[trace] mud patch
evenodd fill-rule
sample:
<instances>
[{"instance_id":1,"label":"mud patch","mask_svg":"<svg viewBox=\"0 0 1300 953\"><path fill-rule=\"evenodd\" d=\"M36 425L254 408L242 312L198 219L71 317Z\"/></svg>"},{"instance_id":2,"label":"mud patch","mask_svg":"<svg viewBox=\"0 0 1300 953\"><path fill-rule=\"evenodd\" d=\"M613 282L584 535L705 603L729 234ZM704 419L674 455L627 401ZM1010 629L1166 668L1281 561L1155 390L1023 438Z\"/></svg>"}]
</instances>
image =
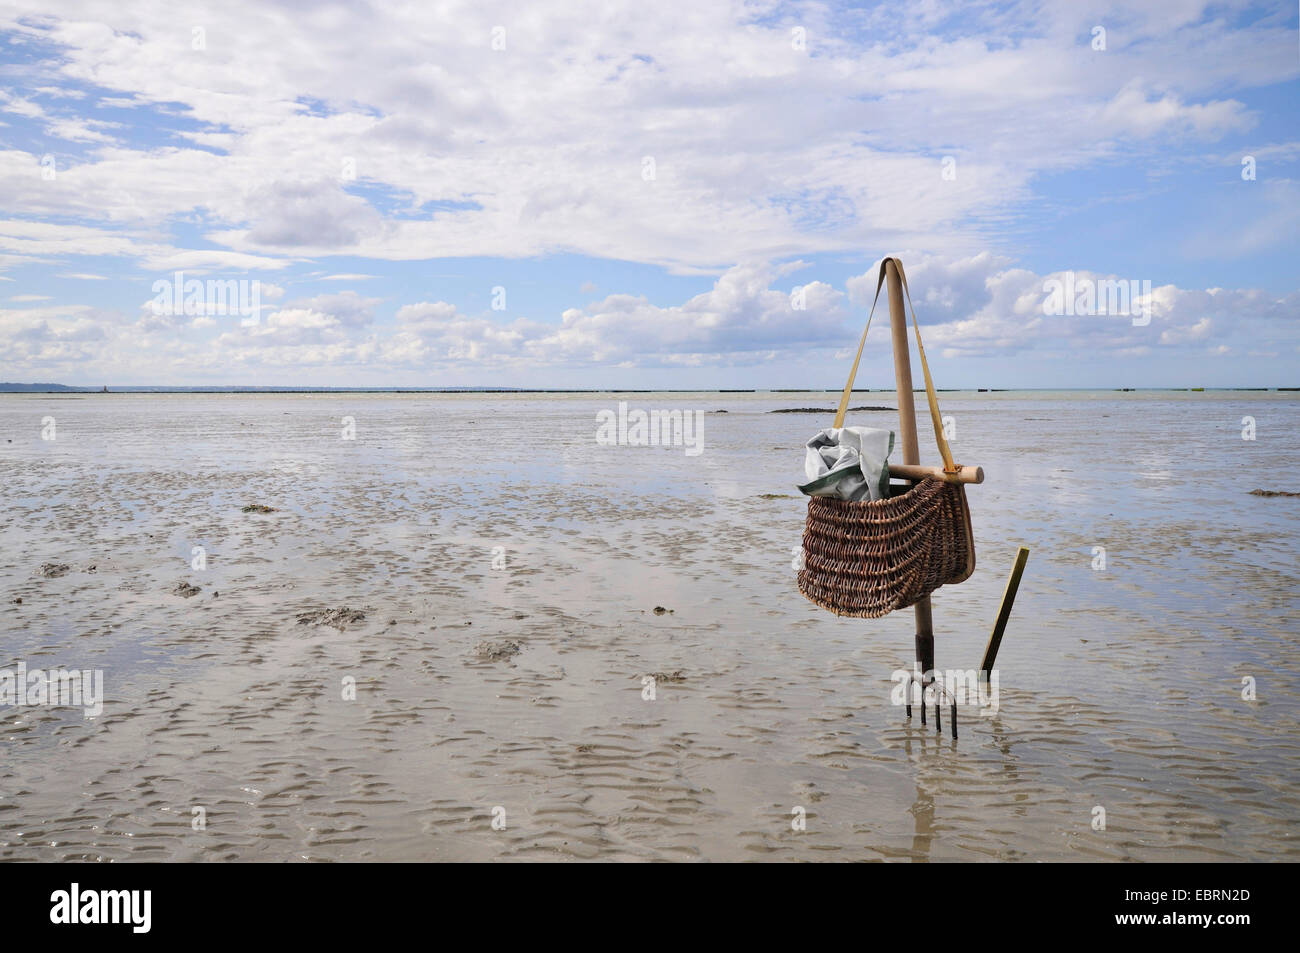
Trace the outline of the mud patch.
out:
<instances>
[{"instance_id":1,"label":"mud patch","mask_svg":"<svg viewBox=\"0 0 1300 953\"><path fill-rule=\"evenodd\" d=\"M647 673L658 683L678 683L686 681L686 676L682 670L676 670L672 672L657 672Z\"/></svg>"},{"instance_id":2,"label":"mud patch","mask_svg":"<svg viewBox=\"0 0 1300 953\"><path fill-rule=\"evenodd\" d=\"M488 661L501 661L512 657L520 653L522 649L521 643L511 640L503 640L499 641L482 641L475 648L475 654L478 658Z\"/></svg>"},{"instance_id":3,"label":"mud patch","mask_svg":"<svg viewBox=\"0 0 1300 953\"><path fill-rule=\"evenodd\" d=\"M344 606L330 609L321 609L300 613L297 617L297 625L327 625L342 631L349 625L364 621L366 617L363 611Z\"/></svg>"},{"instance_id":4,"label":"mud patch","mask_svg":"<svg viewBox=\"0 0 1300 953\"><path fill-rule=\"evenodd\" d=\"M768 411L773 414L821 414L832 415L836 412L834 408L801 407L803 408L787 408ZM847 408L848 412L860 411L867 412L896 412L896 407L864 405L860 406Z\"/></svg>"}]
</instances>

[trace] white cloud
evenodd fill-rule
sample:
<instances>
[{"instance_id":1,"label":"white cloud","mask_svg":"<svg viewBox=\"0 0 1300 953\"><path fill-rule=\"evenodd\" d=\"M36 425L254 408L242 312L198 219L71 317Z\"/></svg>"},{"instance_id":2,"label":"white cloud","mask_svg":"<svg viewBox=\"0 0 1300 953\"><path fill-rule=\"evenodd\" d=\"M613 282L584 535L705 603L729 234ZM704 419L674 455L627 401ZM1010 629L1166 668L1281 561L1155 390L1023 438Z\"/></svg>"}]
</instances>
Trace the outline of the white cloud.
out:
<instances>
[{"instance_id":1,"label":"white cloud","mask_svg":"<svg viewBox=\"0 0 1300 953\"><path fill-rule=\"evenodd\" d=\"M17 310L0 309L0 364L8 368L38 370L49 367L78 367L92 363L102 355L102 344L110 338L113 322L86 306L44 306Z\"/></svg>"},{"instance_id":2,"label":"white cloud","mask_svg":"<svg viewBox=\"0 0 1300 953\"><path fill-rule=\"evenodd\" d=\"M248 246L282 250L307 249L324 252L341 247L354 247L382 233L385 225L379 214L363 199L343 192L338 182L320 180L309 182L278 181L252 190L245 206L253 224L246 237Z\"/></svg>"},{"instance_id":3,"label":"white cloud","mask_svg":"<svg viewBox=\"0 0 1300 953\"><path fill-rule=\"evenodd\" d=\"M8 145L0 151L0 270L52 265L73 280L186 276L260 277L265 317L260 325L55 306L5 310L0 353L16 367L141 368L140 376L355 365L387 370L736 367L841 354L856 344L858 315L874 290L873 270L834 286L783 261L902 248L928 341L949 359L1002 355L1138 357L1171 353L1224 356L1295 353L1297 298L1243 289L1153 288L1151 324L1042 314L1044 276L1018 265L1021 236L1068 202L1122 202L1123 196L1062 188L1044 201L1040 183L1122 161L1222 172L1232 189L1201 189L1204 224L1175 234L1166 253L1217 261L1294 249L1300 230L1300 193L1282 168L1300 149L1256 113L1269 99L1252 93L1300 76L1290 15L1258 15L1236 1L1158 0L1145 4L918 4L902 19L893 8L741 2L627 5L612 19L601 0L573 0L498 10L464 0L438 5L375 5L364 15L293 15L252 0L201 3L190 12L207 30L207 49L196 51L164 0L105 7L94 0L65 0L55 18L40 0L16 0L0 11L0 31L54 52L13 72L0 99ZM618 280L585 281L568 310L504 320L441 301L407 302L345 294L285 300L306 261L317 281L367 282L366 260L418 261L450 257L519 258L552 254L595 256L718 278L710 290L678 303L618 292ZM1235 147L1248 132L1261 178L1242 182ZM1107 24L1107 50L1088 44L1095 23ZM807 28L808 50L791 48L791 26ZM41 154L56 155L57 176L42 177ZM496 25L506 27L506 50L489 47ZM807 310L792 307L790 287L802 287ZM129 125L107 121L131 107ZM1233 284L1218 270L1204 283Z\"/></svg>"},{"instance_id":4,"label":"white cloud","mask_svg":"<svg viewBox=\"0 0 1300 953\"><path fill-rule=\"evenodd\" d=\"M984 254L967 258L945 258L904 253L910 286L926 290L915 299L927 348L932 342L951 358L1032 353L1038 355L1075 354L1098 359L1182 348L1216 341L1261 343L1300 339L1300 291L1281 297L1256 290L1184 289L1169 285L1150 288L1150 324L1135 326L1133 314L1107 314L1100 304L1093 314L1044 314L1049 279L1066 280L1064 272L1043 275L1011 266L1007 260ZM1088 281L1097 289L1107 281L1122 281L1139 291L1133 302L1139 323L1143 318L1142 275L1104 275L1079 269L1071 279L1079 289ZM875 289L876 269L848 281L852 298L865 307Z\"/></svg>"},{"instance_id":5,"label":"white cloud","mask_svg":"<svg viewBox=\"0 0 1300 953\"><path fill-rule=\"evenodd\" d=\"M1233 92L1295 78L1294 33L1274 17L1228 24L1201 1L1087 8L1054 3L972 4L956 20L936 5L900 23L890 10L740 3L631 5L611 21L602 0L574 0L501 12L470 2L372 7L362 16L297 16L286 35L280 10L247 0L200 4L191 15L207 29L207 49L195 52L164 0L104 9L92 0L67 0L54 20L41 0L19 0L0 15L0 27L59 48L30 92L5 93L0 107L89 147L51 183L40 182L34 153L0 153L0 204L15 216L69 216L153 233L158 223L203 215L207 242L254 259L338 254L396 260L570 252L659 264L681 273L717 272L734 263L871 247L916 247L943 254L971 254L987 246L991 224L1030 198L1036 177L1183 137L1208 142L1256 121ZM121 129L72 114L78 103L51 95L46 108L33 94L96 83L98 105L148 109L150 122L176 138L145 145ZM157 238L127 230L121 239L155 268ZM1098 20L1110 24L1106 52L1092 51L1088 33ZM808 27L809 50L791 49L790 26ZM939 158L956 158L957 178L941 179ZM491 50L492 28L505 26L506 50Z\"/></svg>"},{"instance_id":6,"label":"white cloud","mask_svg":"<svg viewBox=\"0 0 1300 953\"><path fill-rule=\"evenodd\" d=\"M38 104L34 103L29 100L12 94L0 89L0 111L28 118L44 118L45 110Z\"/></svg>"},{"instance_id":7,"label":"white cloud","mask_svg":"<svg viewBox=\"0 0 1300 953\"><path fill-rule=\"evenodd\" d=\"M784 350L835 345L844 337L844 294L817 280L803 286L803 309L796 310L790 293L771 288L773 281L800 268L797 264L778 267L752 263L731 268L717 280L713 289L676 306L656 306L640 296L612 295L585 308L565 309L558 326L520 318L506 325L487 318L465 316L445 301L404 306L397 314L399 329L386 353L400 362L465 361L485 363L525 363L531 366L586 365L687 366L756 363Z\"/></svg>"},{"instance_id":8,"label":"white cloud","mask_svg":"<svg viewBox=\"0 0 1300 953\"><path fill-rule=\"evenodd\" d=\"M58 139L76 142L109 143L116 141L114 136L102 130L121 128L121 124L80 118L60 118L48 122L45 127L46 134Z\"/></svg>"},{"instance_id":9,"label":"white cloud","mask_svg":"<svg viewBox=\"0 0 1300 953\"><path fill-rule=\"evenodd\" d=\"M400 306L390 321L375 316L381 300L346 292L295 300L269 313L260 325L245 327L234 317L154 316L146 310L135 320L81 306L0 311L0 361L13 370L66 369L81 377L117 376L134 367L142 382L159 382L159 367L166 367L169 381L196 379L215 372L225 382L251 377L263 382L314 368L364 367L388 381L458 369L480 380L496 372L543 372L552 385L574 381L574 374L600 368L655 369L758 367L784 360L834 367L836 377L856 343L877 270L851 278L845 292L820 281L793 282L800 265L750 263L727 270L710 290L673 305L657 305L640 296L617 294L555 316L507 320L464 313L447 301L417 302ZM1293 352L1300 339L1300 292L1281 298L1257 290L1152 288L1150 325L1137 328L1126 315L1044 315L1045 282L1060 275L1039 275L994 255L959 257L905 256L928 351L942 362L974 357L1010 357L1033 352L1036 361L1061 361L1066 369L1075 355L1104 360L1132 360L1158 354L1228 356L1249 350L1259 353ZM887 362L887 321L874 328L867 352ZM789 288L803 288L806 309L796 310ZM1075 281L1126 278L1079 271Z\"/></svg>"},{"instance_id":10,"label":"white cloud","mask_svg":"<svg viewBox=\"0 0 1300 953\"><path fill-rule=\"evenodd\" d=\"M1198 138L1215 139L1228 132L1247 130L1255 124L1243 104L1234 100L1212 101L1202 104L1184 104L1178 96L1168 92L1158 94L1145 88L1142 78L1138 78L1125 85L1101 110L1099 120L1112 135L1121 132L1140 138L1175 135L1190 135Z\"/></svg>"}]
</instances>

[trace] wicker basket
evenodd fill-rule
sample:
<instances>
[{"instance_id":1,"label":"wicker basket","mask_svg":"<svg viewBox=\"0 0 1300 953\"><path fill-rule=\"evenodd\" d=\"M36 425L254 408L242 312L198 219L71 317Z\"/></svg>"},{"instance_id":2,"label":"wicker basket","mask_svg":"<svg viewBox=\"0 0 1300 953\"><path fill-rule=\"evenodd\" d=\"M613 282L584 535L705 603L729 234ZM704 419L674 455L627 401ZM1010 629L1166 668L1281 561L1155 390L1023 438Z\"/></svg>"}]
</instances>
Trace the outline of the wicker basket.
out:
<instances>
[{"instance_id":1,"label":"wicker basket","mask_svg":"<svg viewBox=\"0 0 1300 953\"><path fill-rule=\"evenodd\" d=\"M798 573L798 589L812 602L839 615L873 619L912 605L943 585L961 582L970 577L975 567L974 542L964 484L931 478L920 481L903 494L876 501L851 501L830 497L810 497L803 541L803 566ZM953 462L943 431L936 393L926 360L913 308L912 315L933 425L945 473L955 475L961 468ZM841 428L871 320L870 315L833 426ZM881 262L876 298L886 275L887 259ZM907 286L901 263L894 259L905 292Z\"/></svg>"},{"instance_id":2,"label":"wicker basket","mask_svg":"<svg viewBox=\"0 0 1300 953\"><path fill-rule=\"evenodd\" d=\"M974 570L974 550L964 486L927 478L901 495L877 501L850 501L818 496L810 499L803 542L803 567L798 574L798 588L810 601L837 614L872 619L912 605L942 585L964 581Z\"/></svg>"}]
</instances>

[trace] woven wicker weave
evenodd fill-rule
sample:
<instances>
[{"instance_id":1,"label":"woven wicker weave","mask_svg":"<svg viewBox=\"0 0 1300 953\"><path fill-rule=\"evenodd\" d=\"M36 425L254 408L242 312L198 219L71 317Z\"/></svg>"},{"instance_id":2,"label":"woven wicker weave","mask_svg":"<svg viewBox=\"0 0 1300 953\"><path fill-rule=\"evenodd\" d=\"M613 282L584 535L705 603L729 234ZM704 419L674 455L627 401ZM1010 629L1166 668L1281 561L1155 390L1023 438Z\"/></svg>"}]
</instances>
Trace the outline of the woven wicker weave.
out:
<instances>
[{"instance_id":1,"label":"woven wicker weave","mask_svg":"<svg viewBox=\"0 0 1300 953\"><path fill-rule=\"evenodd\" d=\"M855 502L826 497L810 498L803 542L803 567L798 573L798 588L810 601L839 615L872 619L912 605L941 586L968 578L974 567L974 553L963 486L927 478L902 495L883 500Z\"/></svg>"}]
</instances>

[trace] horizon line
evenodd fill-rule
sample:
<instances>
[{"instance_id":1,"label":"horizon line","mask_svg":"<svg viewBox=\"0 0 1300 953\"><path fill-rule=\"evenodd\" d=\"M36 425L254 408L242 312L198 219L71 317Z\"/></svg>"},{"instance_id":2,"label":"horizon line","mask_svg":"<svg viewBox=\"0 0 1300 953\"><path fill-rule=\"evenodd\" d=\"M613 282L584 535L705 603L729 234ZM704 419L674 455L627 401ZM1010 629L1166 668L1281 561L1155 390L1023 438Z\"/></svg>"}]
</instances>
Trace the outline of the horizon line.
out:
<instances>
[{"instance_id":1,"label":"horizon line","mask_svg":"<svg viewBox=\"0 0 1300 953\"><path fill-rule=\"evenodd\" d=\"M65 393L336 393L401 393L598 394L637 393L710 393L723 394L842 393L843 388L616 388L612 387L578 388L467 386L438 387L417 385L403 386L257 385L71 385L43 382L0 382L0 394ZM938 393L1076 392L1300 392L1300 386L1139 386L1117 387L1001 387L935 388ZM852 393L897 393L897 388L855 388ZM913 393L925 393L924 387L913 387Z\"/></svg>"}]
</instances>

